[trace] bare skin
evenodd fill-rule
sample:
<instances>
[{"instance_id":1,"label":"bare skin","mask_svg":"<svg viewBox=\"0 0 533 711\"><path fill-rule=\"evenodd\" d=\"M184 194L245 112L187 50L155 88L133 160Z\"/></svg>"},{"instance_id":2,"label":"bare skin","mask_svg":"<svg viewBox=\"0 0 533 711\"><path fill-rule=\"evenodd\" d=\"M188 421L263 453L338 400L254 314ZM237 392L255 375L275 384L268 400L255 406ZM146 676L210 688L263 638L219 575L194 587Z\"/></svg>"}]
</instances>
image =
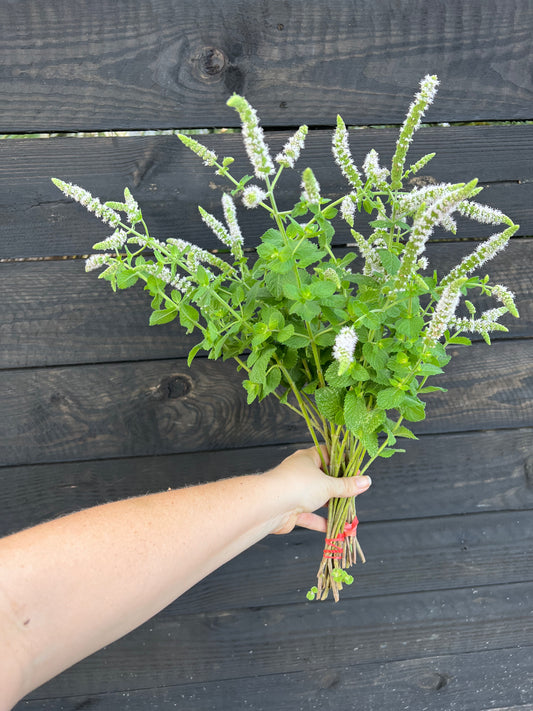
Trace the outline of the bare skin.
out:
<instances>
[{"instance_id":1,"label":"bare skin","mask_svg":"<svg viewBox=\"0 0 533 711\"><path fill-rule=\"evenodd\" d=\"M267 473L230 478L206 484L119 501L81 511L0 539L0 711L8 711L25 695L70 666L139 626L220 566L271 533L289 533L296 525L319 531L326 531L326 520L313 512L335 497L357 496L371 485L368 476L337 480L322 473L318 453L313 448L296 452Z\"/></svg>"}]
</instances>

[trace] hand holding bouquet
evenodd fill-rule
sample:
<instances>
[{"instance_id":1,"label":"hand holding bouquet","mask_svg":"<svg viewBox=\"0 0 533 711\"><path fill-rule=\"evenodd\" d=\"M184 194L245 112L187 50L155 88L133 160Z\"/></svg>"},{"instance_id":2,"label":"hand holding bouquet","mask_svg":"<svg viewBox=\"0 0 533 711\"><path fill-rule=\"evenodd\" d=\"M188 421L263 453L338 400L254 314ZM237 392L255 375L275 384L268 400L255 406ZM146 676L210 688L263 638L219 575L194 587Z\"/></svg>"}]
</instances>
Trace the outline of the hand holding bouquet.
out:
<instances>
[{"instance_id":1,"label":"hand holding bouquet","mask_svg":"<svg viewBox=\"0 0 533 711\"><path fill-rule=\"evenodd\" d=\"M220 158L190 136L179 135L179 139L220 175L227 178L231 190L221 196L224 221L200 208L201 218L220 240L226 253L222 257L176 237L162 242L150 235L140 208L127 188L122 202L102 203L82 188L54 178L55 185L115 229L110 237L94 246L102 252L87 259L87 270L105 266L100 276L121 290L141 281L152 298L151 325L167 323L178 317L186 332L199 331L201 341L190 351L188 364L201 349L211 358L233 359L244 372L249 404L271 395L304 418L317 450L325 442L330 462L322 468L334 478L364 474L375 459L403 451L397 447L398 438L416 438L404 423L420 421L426 416L422 396L440 388L426 384L428 377L442 373L450 358L446 351L449 345L470 343L464 332L479 332L489 344L492 330L508 330L498 321L506 312L519 316L509 289L472 274L506 245L518 227L503 213L472 200L481 191L476 182L431 185L406 191L403 183L423 168L435 154L430 154L406 168L406 155L410 142L436 92L437 77L425 76L400 131L390 169L380 166L378 153L371 149L359 170L352 158L345 124L339 116L332 140L333 155L347 181L346 193L333 201L322 198L318 180L309 166L302 171L302 196L290 210L279 210L274 193L281 173L297 163L308 131L303 125L273 159L254 110L242 96L233 95L227 103L240 114L245 147L256 176L237 178L230 173L231 157ZM307 597L325 599L330 590L337 601L343 585L354 581L347 569L364 556L357 538L357 518L353 499L334 499L329 502L328 529L317 582ZM437 224L456 234L455 213L501 228L446 275L431 272L423 250ZM236 198L248 209L265 209L273 220L256 250L248 253L238 224ZM356 251L337 257L332 249L333 220L340 218L349 226ZM466 297L467 318L455 315L459 301L473 290L494 297L498 305L480 314ZM368 215L371 234L365 238L357 228L357 213ZM359 256L362 270L355 272L349 266Z\"/></svg>"}]
</instances>

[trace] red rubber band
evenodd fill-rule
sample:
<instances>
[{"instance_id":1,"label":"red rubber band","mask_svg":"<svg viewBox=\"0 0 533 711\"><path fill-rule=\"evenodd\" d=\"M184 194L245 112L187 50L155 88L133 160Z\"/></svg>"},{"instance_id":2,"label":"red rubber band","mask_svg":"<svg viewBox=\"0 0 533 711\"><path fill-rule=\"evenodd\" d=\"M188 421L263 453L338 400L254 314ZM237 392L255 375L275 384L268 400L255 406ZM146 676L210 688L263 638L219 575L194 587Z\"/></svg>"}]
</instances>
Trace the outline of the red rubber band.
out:
<instances>
[{"instance_id":1,"label":"red rubber band","mask_svg":"<svg viewBox=\"0 0 533 711\"><path fill-rule=\"evenodd\" d=\"M324 558L339 559L339 561L342 557L342 546L335 545L336 542L342 542L344 539L344 534L341 534L334 538L325 538L326 547L324 549L323 556Z\"/></svg>"},{"instance_id":2,"label":"red rubber band","mask_svg":"<svg viewBox=\"0 0 533 711\"><path fill-rule=\"evenodd\" d=\"M353 520L350 524L346 523L345 525L344 532L344 536L348 536L353 537L357 535L357 528L359 521L356 515Z\"/></svg>"}]
</instances>

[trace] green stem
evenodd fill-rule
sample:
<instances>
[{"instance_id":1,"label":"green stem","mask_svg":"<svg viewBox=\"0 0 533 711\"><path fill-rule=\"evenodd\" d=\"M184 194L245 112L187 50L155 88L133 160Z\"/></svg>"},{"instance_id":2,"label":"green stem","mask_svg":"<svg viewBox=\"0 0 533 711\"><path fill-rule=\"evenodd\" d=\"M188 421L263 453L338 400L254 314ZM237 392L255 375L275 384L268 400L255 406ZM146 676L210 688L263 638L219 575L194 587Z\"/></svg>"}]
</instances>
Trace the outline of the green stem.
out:
<instances>
[{"instance_id":1,"label":"green stem","mask_svg":"<svg viewBox=\"0 0 533 711\"><path fill-rule=\"evenodd\" d=\"M304 401L289 372L276 355L275 359L291 389L297 400L301 410L301 414L304 418L314 443L319 453L324 471L327 471L327 466L324 460L318 439L317 440L315 429L316 429L323 434L319 428L315 428L312 422L308 411Z\"/></svg>"}]
</instances>

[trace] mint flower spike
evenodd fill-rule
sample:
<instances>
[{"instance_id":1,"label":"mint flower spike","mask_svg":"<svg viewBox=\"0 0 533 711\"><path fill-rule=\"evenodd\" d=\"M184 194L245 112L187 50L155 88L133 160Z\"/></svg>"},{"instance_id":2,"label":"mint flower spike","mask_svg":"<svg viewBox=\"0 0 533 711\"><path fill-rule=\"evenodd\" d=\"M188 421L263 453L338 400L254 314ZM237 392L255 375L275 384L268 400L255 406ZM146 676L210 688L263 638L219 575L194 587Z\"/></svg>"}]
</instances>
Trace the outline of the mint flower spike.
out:
<instances>
[{"instance_id":1,"label":"mint flower spike","mask_svg":"<svg viewBox=\"0 0 533 711\"><path fill-rule=\"evenodd\" d=\"M212 151L207 148L191 137L183 134L177 134L177 135L181 142L201 158L206 166L216 166L219 157Z\"/></svg>"},{"instance_id":2,"label":"mint flower spike","mask_svg":"<svg viewBox=\"0 0 533 711\"><path fill-rule=\"evenodd\" d=\"M453 281L444 288L438 301L427 329L424 339L426 345L430 347L434 346L442 336L448 327L454 316L461 296L461 287L467 281L464 277Z\"/></svg>"},{"instance_id":3,"label":"mint flower spike","mask_svg":"<svg viewBox=\"0 0 533 711\"><path fill-rule=\"evenodd\" d=\"M93 213L105 223L113 227L117 227L121 222L121 218L119 214L109 207L101 203L99 199L92 196L90 192L74 184L66 182L56 178L52 178L52 182L67 196L84 206L88 211Z\"/></svg>"},{"instance_id":4,"label":"mint flower spike","mask_svg":"<svg viewBox=\"0 0 533 711\"><path fill-rule=\"evenodd\" d=\"M293 168L300 155L302 149L308 132L308 125L301 125L292 137L288 140L283 149L275 158L275 161L284 167Z\"/></svg>"},{"instance_id":5,"label":"mint flower spike","mask_svg":"<svg viewBox=\"0 0 533 711\"><path fill-rule=\"evenodd\" d=\"M341 116L337 115L337 126L333 136L332 149L335 160L345 177L356 191L362 188L362 179L360 173L354 163L350 151L348 137L348 132Z\"/></svg>"},{"instance_id":6,"label":"mint flower spike","mask_svg":"<svg viewBox=\"0 0 533 711\"><path fill-rule=\"evenodd\" d=\"M358 341L358 336L354 326L344 326L336 336L332 352L335 359L339 363L338 370L338 376L342 375L348 368L353 360L356 345Z\"/></svg>"},{"instance_id":7,"label":"mint flower spike","mask_svg":"<svg viewBox=\"0 0 533 711\"><path fill-rule=\"evenodd\" d=\"M199 206L199 211L204 222L209 227L222 243L229 247L232 255L238 258L242 257L242 235L240 239L234 234L232 235L219 220Z\"/></svg>"},{"instance_id":8,"label":"mint flower spike","mask_svg":"<svg viewBox=\"0 0 533 711\"><path fill-rule=\"evenodd\" d=\"M450 215L461 201L482 190L477 187L477 178L464 185L453 186L439 198L427 207L423 204L414 219L411 234L404 250L400 267L397 274L394 288L398 289L403 287L409 281L416 271L417 260L425 248L426 243L436 225Z\"/></svg>"},{"instance_id":9,"label":"mint flower spike","mask_svg":"<svg viewBox=\"0 0 533 711\"><path fill-rule=\"evenodd\" d=\"M142 215L138 202L134 199L129 189L126 187L124 191L125 204L127 217L130 224L133 225L141 221Z\"/></svg>"},{"instance_id":10,"label":"mint flower spike","mask_svg":"<svg viewBox=\"0 0 533 711\"><path fill-rule=\"evenodd\" d=\"M386 180L389 174L389 169L380 167L379 162L379 154L372 148L367 155L363 164L363 170L371 185L379 190L382 190L386 188L387 184Z\"/></svg>"},{"instance_id":11,"label":"mint flower spike","mask_svg":"<svg viewBox=\"0 0 533 711\"><path fill-rule=\"evenodd\" d=\"M514 295L509 289L502 285L499 284L492 287L491 290L492 296L499 300L512 315L517 318L519 317L519 313L515 304L514 299Z\"/></svg>"},{"instance_id":12,"label":"mint flower spike","mask_svg":"<svg viewBox=\"0 0 533 711\"><path fill-rule=\"evenodd\" d=\"M342 218L348 223L351 228L354 224L356 206L353 199L352 200L352 195L348 195L343 198L341 203L340 210Z\"/></svg>"},{"instance_id":13,"label":"mint flower spike","mask_svg":"<svg viewBox=\"0 0 533 711\"><path fill-rule=\"evenodd\" d=\"M232 253L238 258L242 258L243 254L243 237L237 220L236 209L233 199L229 194L225 193L223 194L222 201L225 219L229 229L229 233L231 240Z\"/></svg>"},{"instance_id":14,"label":"mint flower spike","mask_svg":"<svg viewBox=\"0 0 533 711\"><path fill-rule=\"evenodd\" d=\"M93 245L93 248L103 250L110 249L114 249L118 250L121 249L127 240L129 234L124 230L118 227L111 236L104 240Z\"/></svg>"},{"instance_id":15,"label":"mint flower spike","mask_svg":"<svg viewBox=\"0 0 533 711\"><path fill-rule=\"evenodd\" d=\"M456 188L457 184L445 183L434 184L415 189L407 193L401 193L397 195L398 210L400 215L410 214L415 212L425 203L427 207L429 204L434 202L440 197L450 192L450 189Z\"/></svg>"},{"instance_id":16,"label":"mint flower spike","mask_svg":"<svg viewBox=\"0 0 533 711\"><path fill-rule=\"evenodd\" d=\"M504 325L497 322L499 318L509 311L504 305L503 307L490 309L482 313L481 317L476 319L472 318L453 319L449 325L457 332L466 332L479 333L490 346L490 340L489 333L492 331L502 331L507 332L508 330Z\"/></svg>"},{"instance_id":17,"label":"mint flower spike","mask_svg":"<svg viewBox=\"0 0 533 711\"><path fill-rule=\"evenodd\" d=\"M103 254L94 254L89 256L85 261L85 271L88 272L92 271L102 266L109 266L110 261L114 256L109 254L105 253Z\"/></svg>"},{"instance_id":18,"label":"mint flower spike","mask_svg":"<svg viewBox=\"0 0 533 711\"><path fill-rule=\"evenodd\" d=\"M303 199L312 205L319 205L321 200L320 193L320 186L311 168L307 167L302 174L302 182L301 186L303 189Z\"/></svg>"},{"instance_id":19,"label":"mint flower spike","mask_svg":"<svg viewBox=\"0 0 533 711\"><path fill-rule=\"evenodd\" d=\"M460 277L468 276L473 271L484 264L506 247L511 237L520 226L514 224L500 233L496 233L477 247L475 251L468 255L441 280L441 285L445 285Z\"/></svg>"},{"instance_id":20,"label":"mint flower spike","mask_svg":"<svg viewBox=\"0 0 533 711\"><path fill-rule=\"evenodd\" d=\"M362 234L352 229L351 233L364 261L363 274L366 276L379 275L383 275L383 268L378 254L368 242Z\"/></svg>"},{"instance_id":21,"label":"mint flower spike","mask_svg":"<svg viewBox=\"0 0 533 711\"><path fill-rule=\"evenodd\" d=\"M168 238L167 243L176 246L183 256L186 256L186 261L189 268L194 271L201 264L206 263L216 267L226 273L235 271L232 266L215 255L190 242L188 242L180 238Z\"/></svg>"},{"instance_id":22,"label":"mint flower spike","mask_svg":"<svg viewBox=\"0 0 533 711\"><path fill-rule=\"evenodd\" d=\"M264 180L275 172L275 168L267 146L264 140L263 130L259 125L259 121L256 112L244 97L234 94L227 102L228 106L234 108L239 114L241 120L243 137L245 148L251 163L254 168L256 178Z\"/></svg>"},{"instance_id":23,"label":"mint flower spike","mask_svg":"<svg viewBox=\"0 0 533 711\"><path fill-rule=\"evenodd\" d=\"M457 211L461 214L484 224L507 224L512 227L513 223L512 220L499 210L470 200L460 203L457 208Z\"/></svg>"},{"instance_id":24,"label":"mint flower spike","mask_svg":"<svg viewBox=\"0 0 533 711\"><path fill-rule=\"evenodd\" d=\"M427 75L420 81L420 91L416 94L413 102L410 106L405 120L400 131L399 137L397 141L395 153L392 160L391 173L391 189L397 189L401 188L402 182L402 176L407 152L415 131L419 128L423 115L429 106L434 100L439 82L437 76L433 75Z\"/></svg>"}]
</instances>

